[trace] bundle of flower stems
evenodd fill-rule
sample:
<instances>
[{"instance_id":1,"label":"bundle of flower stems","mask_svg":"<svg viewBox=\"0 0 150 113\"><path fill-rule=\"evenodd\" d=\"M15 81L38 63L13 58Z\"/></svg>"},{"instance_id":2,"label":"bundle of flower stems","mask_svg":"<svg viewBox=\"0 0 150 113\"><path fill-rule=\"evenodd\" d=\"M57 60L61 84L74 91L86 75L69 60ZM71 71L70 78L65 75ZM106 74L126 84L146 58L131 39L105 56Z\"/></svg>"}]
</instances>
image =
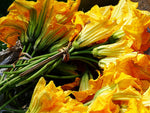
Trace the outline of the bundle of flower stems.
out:
<instances>
[{"instance_id":1,"label":"bundle of flower stems","mask_svg":"<svg viewBox=\"0 0 150 113\"><path fill-rule=\"evenodd\" d=\"M150 101L149 103L150 95L150 56L146 53L150 46L150 12L137 9L139 3L128 0L120 0L118 4L114 6L111 5L102 7L95 5L88 12L78 11L80 0L67 0L67 2L63 2L54 0L37 0L36 2L24 0L15 0L8 9L8 15L0 18L0 40L7 44L8 49L1 52L2 56L0 68L5 69L0 77L0 95L7 99L0 99L5 102L0 107L1 110L7 109L9 111L33 113L72 113L76 112L83 113L134 113L150 113ZM11 103L16 104L14 109L7 108ZM10 53L7 56L3 53ZM45 82L49 82L47 86ZM21 111L16 109L21 109Z\"/></svg>"}]
</instances>

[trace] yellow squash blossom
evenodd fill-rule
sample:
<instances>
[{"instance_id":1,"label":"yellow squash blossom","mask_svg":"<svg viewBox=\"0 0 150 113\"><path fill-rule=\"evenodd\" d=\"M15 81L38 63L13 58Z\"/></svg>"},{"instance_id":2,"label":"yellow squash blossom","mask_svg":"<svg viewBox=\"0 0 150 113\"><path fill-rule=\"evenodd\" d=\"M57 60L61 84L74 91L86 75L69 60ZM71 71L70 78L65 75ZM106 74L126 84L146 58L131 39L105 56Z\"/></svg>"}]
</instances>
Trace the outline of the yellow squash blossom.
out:
<instances>
[{"instance_id":1,"label":"yellow squash blossom","mask_svg":"<svg viewBox=\"0 0 150 113\"><path fill-rule=\"evenodd\" d=\"M130 24L130 21L132 21L133 13L133 9L136 9L138 7L138 3L137 2L133 2L130 0L119 0L119 3L115 6L114 7L112 11L112 13L110 18L115 19L117 19L117 23L119 23L123 22L123 24L121 28L125 25L128 24Z\"/></svg>"},{"instance_id":2,"label":"yellow squash blossom","mask_svg":"<svg viewBox=\"0 0 150 113\"><path fill-rule=\"evenodd\" d=\"M142 102L145 107L149 108L150 106L150 84L149 87L143 94L142 97Z\"/></svg>"},{"instance_id":3,"label":"yellow squash blossom","mask_svg":"<svg viewBox=\"0 0 150 113\"><path fill-rule=\"evenodd\" d=\"M141 91L142 90L141 85L141 83L138 79L126 74L121 72L120 74L114 73L114 83L118 84L119 89L124 90L122 89L126 89L126 88L131 86L135 88L139 91Z\"/></svg>"},{"instance_id":4,"label":"yellow squash blossom","mask_svg":"<svg viewBox=\"0 0 150 113\"><path fill-rule=\"evenodd\" d=\"M76 1L72 0L67 0L67 3L62 2L58 1L55 0L54 3L54 13L56 13L56 16L57 22L63 24L71 22L71 20L74 15L74 13L78 11L78 8L80 4L80 0L74 0Z\"/></svg>"},{"instance_id":5,"label":"yellow squash blossom","mask_svg":"<svg viewBox=\"0 0 150 113\"><path fill-rule=\"evenodd\" d=\"M115 104L112 102L112 98L114 91L104 91L104 92L97 96L97 97L88 107L88 113L99 113L97 112L102 113L119 113L119 106Z\"/></svg>"},{"instance_id":6,"label":"yellow squash blossom","mask_svg":"<svg viewBox=\"0 0 150 113\"><path fill-rule=\"evenodd\" d=\"M114 72L107 72L106 74L105 72L103 76L99 76L96 80L90 79L89 82L90 88L88 90L80 91L74 91L73 94L77 100L84 103L89 101L94 99L93 98L93 97L97 91L103 89L103 88L109 86L107 85L113 86L114 84L118 84L117 85L121 92L121 90L126 90L123 92L130 91L125 89L132 86L134 88L135 88L140 92L142 92L141 83L138 79L131 76L123 73L119 74L118 74ZM121 97L123 98L121 93L120 96ZM132 97L132 94L128 95ZM137 96L133 94L133 96L134 96L138 97ZM130 90L133 92L136 92L132 90ZM125 93L124 95L126 95ZM119 96L118 97L119 99Z\"/></svg>"},{"instance_id":7,"label":"yellow squash blossom","mask_svg":"<svg viewBox=\"0 0 150 113\"><path fill-rule=\"evenodd\" d=\"M117 42L112 44L102 45L93 49L93 51L92 51L94 56L97 57L101 58L99 57L106 57L104 56L111 57L118 57L124 54L132 52L133 50L130 48L132 44L132 41L124 39L121 39Z\"/></svg>"},{"instance_id":8,"label":"yellow squash blossom","mask_svg":"<svg viewBox=\"0 0 150 113\"><path fill-rule=\"evenodd\" d=\"M108 18L110 17L114 6L109 5L109 6L100 7L97 5L93 6L88 12L84 13L89 16L90 20L96 21L99 22L106 19L110 19Z\"/></svg>"},{"instance_id":9,"label":"yellow squash blossom","mask_svg":"<svg viewBox=\"0 0 150 113\"><path fill-rule=\"evenodd\" d=\"M149 113L150 111L146 108L144 106L141 101L134 98L130 99L128 106L127 111L124 112L126 113Z\"/></svg>"},{"instance_id":10,"label":"yellow squash blossom","mask_svg":"<svg viewBox=\"0 0 150 113\"><path fill-rule=\"evenodd\" d=\"M136 90L136 89L131 86L127 87L123 90L118 88L118 89L113 95L113 100L116 101L116 100L123 101L128 101L132 98L141 99L141 96L140 92Z\"/></svg>"},{"instance_id":11,"label":"yellow squash blossom","mask_svg":"<svg viewBox=\"0 0 150 113\"><path fill-rule=\"evenodd\" d=\"M127 39L131 39L133 42L132 48L136 51L140 51L142 52L147 50L150 46L150 35L147 31L147 27L149 27L150 23L150 13L147 11L142 11L137 9L138 6L138 2L133 2L130 0L120 0L119 2L114 8L112 12L111 19L117 19L117 23L123 22L121 29L123 29L127 37Z\"/></svg>"},{"instance_id":12,"label":"yellow squash blossom","mask_svg":"<svg viewBox=\"0 0 150 113\"><path fill-rule=\"evenodd\" d=\"M87 82L89 82L89 88L87 90L79 91L74 91L72 92L76 99L77 100L84 103L90 101L92 98L93 100L93 97L98 90L102 87L101 85L102 81L100 79L96 79L96 80L91 79Z\"/></svg>"},{"instance_id":13,"label":"yellow squash blossom","mask_svg":"<svg viewBox=\"0 0 150 113\"><path fill-rule=\"evenodd\" d=\"M150 85L150 81L146 80L140 80L141 82L141 87L145 93L146 90L147 92L147 88L148 89Z\"/></svg>"},{"instance_id":14,"label":"yellow squash blossom","mask_svg":"<svg viewBox=\"0 0 150 113\"><path fill-rule=\"evenodd\" d=\"M142 12L142 11L136 9L135 11L134 9L134 13L135 17L133 18L132 19L131 24L127 25L125 25L123 29L126 34L127 38L131 38L129 39L133 40L133 44L132 47L135 51L139 51L143 53L145 51L150 47L150 33L147 32L147 29L150 25L150 12L148 15L146 12Z\"/></svg>"},{"instance_id":15,"label":"yellow squash blossom","mask_svg":"<svg viewBox=\"0 0 150 113\"><path fill-rule=\"evenodd\" d=\"M56 87L53 82L54 81L50 81L46 86L46 80L45 82L44 78L40 78L40 79L35 88L32 97L30 105L26 113L71 113L69 112L74 113L79 112L81 113L86 112L87 108L86 106L85 106L81 103L76 100L75 100L70 97L69 98L70 91L64 91L60 88L62 87Z\"/></svg>"},{"instance_id":16,"label":"yellow squash blossom","mask_svg":"<svg viewBox=\"0 0 150 113\"><path fill-rule=\"evenodd\" d=\"M118 58L116 65L109 65L109 67L104 69L104 73L110 72L113 69L116 73L120 73L122 72L128 75L132 75L130 76L137 78L141 80L148 80L149 82L150 78L150 59L149 55L142 54L138 54L135 52L136 53L132 52L134 53L130 53Z\"/></svg>"},{"instance_id":17,"label":"yellow squash blossom","mask_svg":"<svg viewBox=\"0 0 150 113\"><path fill-rule=\"evenodd\" d=\"M112 8L111 6L99 8L97 5L95 7L94 5L92 9L91 7L91 10L84 14L86 16L81 15L81 13L78 14L80 15L74 15L78 17L77 18L73 17L77 20L74 20L74 21L77 25L78 21L80 24L79 20L82 20L81 16L82 17L83 17L82 25L84 25L82 30L79 35L74 42L73 45L74 48L79 48L89 46L93 45L92 44L105 42L115 31L119 29L120 25L120 24L118 25L115 20L111 19L110 18ZM88 20L86 19L84 18L88 18ZM85 22L87 23L84 23Z\"/></svg>"},{"instance_id":18,"label":"yellow squash blossom","mask_svg":"<svg viewBox=\"0 0 150 113\"><path fill-rule=\"evenodd\" d=\"M128 75L124 73L118 73L114 71L115 72L106 72L108 73L104 72L104 74L101 78L103 82L102 85L102 87L113 84L118 84L119 89L123 89L122 90L127 88L127 87L131 86L139 90L139 91L143 90L141 88L141 82L137 79L133 77L130 75Z\"/></svg>"},{"instance_id":19,"label":"yellow squash blossom","mask_svg":"<svg viewBox=\"0 0 150 113\"><path fill-rule=\"evenodd\" d=\"M23 32L27 29L27 25L28 23L26 21L22 20L23 19L16 14L12 12L10 12L7 16L3 17L0 18L0 41L2 41L7 44L8 47L11 47L15 45L17 40L18 40L18 38L21 34Z\"/></svg>"},{"instance_id":20,"label":"yellow squash blossom","mask_svg":"<svg viewBox=\"0 0 150 113\"><path fill-rule=\"evenodd\" d=\"M84 103L85 102L89 100L93 97L94 92L91 88L90 84L89 83L90 78L91 80L90 74L87 70L83 75L81 79L79 87L79 91L74 91L73 94L75 96L76 100L77 100Z\"/></svg>"},{"instance_id":21,"label":"yellow squash blossom","mask_svg":"<svg viewBox=\"0 0 150 113\"><path fill-rule=\"evenodd\" d=\"M37 0L36 2L32 1L28 1L24 0L20 1L19 0L15 0L12 5L8 8L9 13L7 17L8 18L2 18L0 19L1 35L2 33L1 41L2 41L8 44L8 46L13 46L18 38L18 36L23 44L30 43L35 43L34 48L35 49L39 49L39 50L49 46L54 42L59 39L65 36L68 40L69 40L67 35L67 38L66 36L74 27L74 26L71 21L72 18L74 14L78 9L79 3L80 5L80 0L72 1L74 0L68 0L66 4L66 2L60 2L53 0ZM8 24L7 26L9 27L5 27L4 25L6 20ZM15 25L10 22L13 18ZM7 30L7 35L3 33ZM12 15L13 13L13 17L8 16L11 14Z\"/></svg>"},{"instance_id":22,"label":"yellow squash blossom","mask_svg":"<svg viewBox=\"0 0 150 113\"><path fill-rule=\"evenodd\" d=\"M101 68L104 68L106 66L108 67L110 63L115 63L116 61L119 57L120 56L124 55L133 51L133 49L131 49L132 41L130 40L128 40L121 38L119 41L112 44L101 45L93 49L92 52L94 56L95 57L100 58L100 60L98 64ZM103 58L104 57L106 58Z\"/></svg>"},{"instance_id":23,"label":"yellow squash blossom","mask_svg":"<svg viewBox=\"0 0 150 113\"><path fill-rule=\"evenodd\" d=\"M115 64L117 59L119 58L117 57L104 57L106 58L101 58L103 59L99 60L98 64L100 68L104 68L107 67L112 63L114 63Z\"/></svg>"},{"instance_id":24,"label":"yellow squash blossom","mask_svg":"<svg viewBox=\"0 0 150 113\"><path fill-rule=\"evenodd\" d=\"M80 24L82 27L83 28L88 22L89 24L89 16L87 15L85 15L85 13L81 11L77 11L79 12L76 12L72 19L73 24L78 25L76 24Z\"/></svg>"}]
</instances>

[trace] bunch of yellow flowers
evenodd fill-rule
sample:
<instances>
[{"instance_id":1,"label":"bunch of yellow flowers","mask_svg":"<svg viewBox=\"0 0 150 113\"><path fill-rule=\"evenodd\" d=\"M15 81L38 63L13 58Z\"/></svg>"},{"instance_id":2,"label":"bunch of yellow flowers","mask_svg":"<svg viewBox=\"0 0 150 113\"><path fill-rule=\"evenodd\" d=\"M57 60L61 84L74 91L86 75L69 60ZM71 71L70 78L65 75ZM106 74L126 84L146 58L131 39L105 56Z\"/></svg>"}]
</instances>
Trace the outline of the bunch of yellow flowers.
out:
<instances>
[{"instance_id":1,"label":"bunch of yellow flowers","mask_svg":"<svg viewBox=\"0 0 150 113\"><path fill-rule=\"evenodd\" d=\"M24 48L23 51L31 54L32 58L22 63L26 65L25 67L21 67L22 62L19 60L18 66L21 66L9 72L4 72L5 75L1 76L0 91L0 95L7 87L8 89L12 85L16 87L29 83L41 76L34 90L29 107L27 109L26 113L150 113L150 55L145 53L150 47L150 33L149 29L150 25L150 12L137 9L139 3L128 0L120 0L118 4L114 6L110 5L108 6L100 7L97 5L93 6L88 12L78 11L78 8L80 4L80 0L67 0L67 2L62 2L54 0L37 0L36 2L23 0L22 1L16 0L9 8L9 14L5 17L0 18L0 40L8 44L9 49L14 46L19 39ZM46 77L57 78L64 78L61 80L68 78L76 78L73 82L63 84L63 85L55 86L53 78L46 86ZM52 74L57 72L58 70L69 75L69 76L56 76ZM38 67L38 63L43 62L47 62ZM82 72L82 76L75 71L77 70ZM92 73L91 70L93 70L97 73ZM82 63L78 64L78 61L82 61ZM77 67L73 67L74 63L75 63ZM46 53L41 54L42 50ZM94 74L98 75L95 79ZM48 61L44 61L47 59L51 59Z\"/></svg>"}]
</instances>

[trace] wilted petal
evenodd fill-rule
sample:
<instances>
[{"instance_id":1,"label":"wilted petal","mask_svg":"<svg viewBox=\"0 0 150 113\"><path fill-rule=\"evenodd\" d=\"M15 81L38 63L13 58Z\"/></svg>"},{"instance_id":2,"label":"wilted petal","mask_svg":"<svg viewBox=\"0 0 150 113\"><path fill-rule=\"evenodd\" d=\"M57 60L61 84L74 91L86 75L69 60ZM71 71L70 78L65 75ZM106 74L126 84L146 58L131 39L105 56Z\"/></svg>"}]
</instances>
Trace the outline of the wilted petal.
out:
<instances>
[{"instance_id":1,"label":"wilted petal","mask_svg":"<svg viewBox=\"0 0 150 113\"><path fill-rule=\"evenodd\" d=\"M64 90L71 90L78 86L79 86L80 80L81 79L77 77L74 82L62 85L61 88Z\"/></svg>"}]
</instances>

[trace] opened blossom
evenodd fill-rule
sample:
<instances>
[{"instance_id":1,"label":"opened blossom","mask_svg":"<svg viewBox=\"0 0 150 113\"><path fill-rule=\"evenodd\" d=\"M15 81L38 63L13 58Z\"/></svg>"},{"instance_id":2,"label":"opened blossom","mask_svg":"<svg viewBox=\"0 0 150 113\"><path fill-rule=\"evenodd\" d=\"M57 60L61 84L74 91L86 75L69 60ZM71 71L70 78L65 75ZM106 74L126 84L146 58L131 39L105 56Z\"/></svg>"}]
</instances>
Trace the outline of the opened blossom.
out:
<instances>
[{"instance_id":1,"label":"opened blossom","mask_svg":"<svg viewBox=\"0 0 150 113\"><path fill-rule=\"evenodd\" d=\"M97 5L93 6L90 11L87 12L77 11L80 4L80 0L67 0L67 2L62 2L54 0L37 0L36 2L23 0L21 1L15 0L9 8L9 13L7 16L0 18L0 40L6 43L8 47L14 46L17 40L21 40L23 47L37 56L39 52L41 56L34 57L28 61L22 62L26 66L21 68L22 61L18 63L20 67L18 68L15 67L13 71L7 73L13 80L9 78L0 83L0 93L6 89L4 88L9 88L14 87L28 83L32 81L40 76L62 79L80 77L82 78L76 78L74 82L65 84L62 86L55 86L53 79L47 85L45 79L41 77L38 82L34 90L31 101L26 113L121 113L149 113L150 103L150 55L143 54L150 46L150 34L147 30L150 25L150 13L146 11L141 11L137 9L138 4L129 0L120 0L117 6L111 6L100 7ZM48 52L48 54L42 56L40 51ZM7 76L3 76L1 79L5 78ZM73 42L68 45L68 42ZM44 64L40 64L41 61Z\"/></svg>"},{"instance_id":2,"label":"opened blossom","mask_svg":"<svg viewBox=\"0 0 150 113\"><path fill-rule=\"evenodd\" d=\"M127 110L126 109L125 113L134 113L132 112L136 113L140 113L138 112L143 113L149 113L150 111L146 108L144 106L140 100L137 100L133 98L131 99L130 99Z\"/></svg>"},{"instance_id":3,"label":"opened blossom","mask_svg":"<svg viewBox=\"0 0 150 113\"><path fill-rule=\"evenodd\" d=\"M147 107L150 107L150 87L143 93L142 98L142 104ZM149 86L150 86L150 85L149 84Z\"/></svg>"},{"instance_id":4,"label":"opened blossom","mask_svg":"<svg viewBox=\"0 0 150 113\"><path fill-rule=\"evenodd\" d=\"M148 33L147 28L149 27L150 23L150 18L148 13L144 12L141 11L136 9L135 11L134 9L134 13L135 17L134 17L129 25L125 25L123 29L124 29L124 31L126 34L127 38L129 38L134 41L133 42L132 48L136 51L140 51L142 53L147 50L150 46L150 33Z\"/></svg>"},{"instance_id":5,"label":"opened blossom","mask_svg":"<svg viewBox=\"0 0 150 113\"><path fill-rule=\"evenodd\" d=\"M137 2L133 2L130 0L120 0L119 2L114 8L112 12L112 14L110 18L117 19L117 23L119 23L123 22L121 29L123 29L127 37L127 39L131 39L133 42L132 47L135 51L139 51L143 53L145 51L150 47L150 35L147 31L147 27L149 27L150 23L150 19L149 12L147 11L142 11L137 9L138 5L138 3Z\"/></svg>"},{"instance_id":6,"label":"opened blossom","mask_svg":"<svg viewBox=\"0 0 150 113\"><path fill-rule=\"evenodd\" d=\"M33 48L37 50L45 49L49 47L53 43L59 39L63 37L67 38L69 41L69 37L68 33L72 34L71 33L74 27L74 26L71 21L72 18L74 14L78 9L79 3L80 5L80 0L75 1L69 0L67 2L60 2L52 0L43 0L45 1L37 0L36 2L23 0L24 1L15 0L13 3L8 9L9 13L6 17L2 17L1 20L1 41L7 43L9 47L15 45L15 43L18 39L19 38L24 45L28 43L32 43L34 44ZM7 28L7 34L5 33L4 35L4 30L5 32Z\"/></svg>"},{"instance_id":7,"label":"opened blossom","mask_svg":"<svg viewBox=\"0 0 150 113\"><path fill-rule=\"evenodd\" d=\"M121 39L117 42L112 44L102 45L93 49L93 51L92 51L94 56L99 58L104 57L118 57L124 54L132 52L133 50L130 48L132 44L132 41L128 40Z\"/></svg>"},{"instance_id":8,"label":"opened blossom","mask_svg":"<svg viewBox=\"0 0 150 113\"><path fill-rule=\"evenodd\" d=\"M24 32L27 28L28 23L25 21L23 21L21 17L20 17L16 14L12 12L7 15L8 16L2 17L0 19L0 40L5 43L6 43L8 47L11 47L15 45L17 40L18 40L18 37L22 34L20 33Z\"/></svg>"},{"instance_id":9,"label":"opened blossom","mask_svg":"<svg viewBox=\"0 0 150 113\"><path fill-rule=\"evenodd\" d=\"M113 33L119 29L120 26L121 25L116 23L116 20L110 19L110 18L112 7L105 7L100 8L96 5L92 7L91 10L84 14L83 13L79 13L75 14L75 19L73 20L75 24L80 23L82 24L83 28L79 35L74 42L73 45L74 48L79 48L92 46L92 44L102 43L103 42L107 41L107 40ZM84 20L80 22L79 20Z\"/></svg>"},{"instance_id":10,"label":"opened blossom","mask_svg":"<svg viewBox=\"0 0 150 113\"><path fill-rule=\"evenodd\" d=\"M89 110L88 108L88 113L100 112L113 113L118 113L119 111L119 106L113 103L112 100L113 92L115 91L104 91L104 92L97 96L98 97L94 100L96 101L94 101L88 106Z\"/></svg>"},{"instance_id":11,"label":"opened blossom","mask_svg":"<svg viewBox=\"0 0 150 113\"><path fill-rule=\"evenodd\" d=\"M109 68L105 69L104 72L105 74L105 72L108 73L106 72L111 70L109 69L115 69L116 73L120 73L123 72L127 74L132 76L141 80L148 80L148 82L150 78L149 73L150 68L149 65L150 64L149 61L149 55L140 54L134 53L129 53L122 57L121 56L119 60L118 60L116 65L110 65ZM143 65L144 64L146 65Z\"/></svg>"},{"instance_id":12,"label":"opened blossom","mask_svg":"<svg viewBox=\"0 0 150 113\"><path fill-rule=\"evenodd\" d=\"M115 43L103 45L101 45L93 49L92 52L95 58L96 57L100 59L99 64L100 67L103 68L106 66L109 66L110 63L115 63L116 61L119 57L120 56L122 56L133 51L133 49L131 49L132 42L131 40L127 40L123 38L120 39L120 40Z\"/></svg>"},{"instance_id":13,"label":"opened blossom","mask_svg":"<svg viewBox=\"0 0 150 113\"><path fill-rule=\"evenodd\" d=\"M46 86L46 82L44 78L40 78L40 79L35 88L33 93L29 108L28 109L26 113L42 113L40 112L47 113L47 112L54 113L64 112L68 113L72 112L73 113L79 112L84 113L84 112L86 113L87 107L85 106L81 103L76 100L73 99L68 95L72 92L68 91L64 91L60 88L62 87L56 87L53 82L54 81L50 81Z\"/></svg>"}]
</instances>

